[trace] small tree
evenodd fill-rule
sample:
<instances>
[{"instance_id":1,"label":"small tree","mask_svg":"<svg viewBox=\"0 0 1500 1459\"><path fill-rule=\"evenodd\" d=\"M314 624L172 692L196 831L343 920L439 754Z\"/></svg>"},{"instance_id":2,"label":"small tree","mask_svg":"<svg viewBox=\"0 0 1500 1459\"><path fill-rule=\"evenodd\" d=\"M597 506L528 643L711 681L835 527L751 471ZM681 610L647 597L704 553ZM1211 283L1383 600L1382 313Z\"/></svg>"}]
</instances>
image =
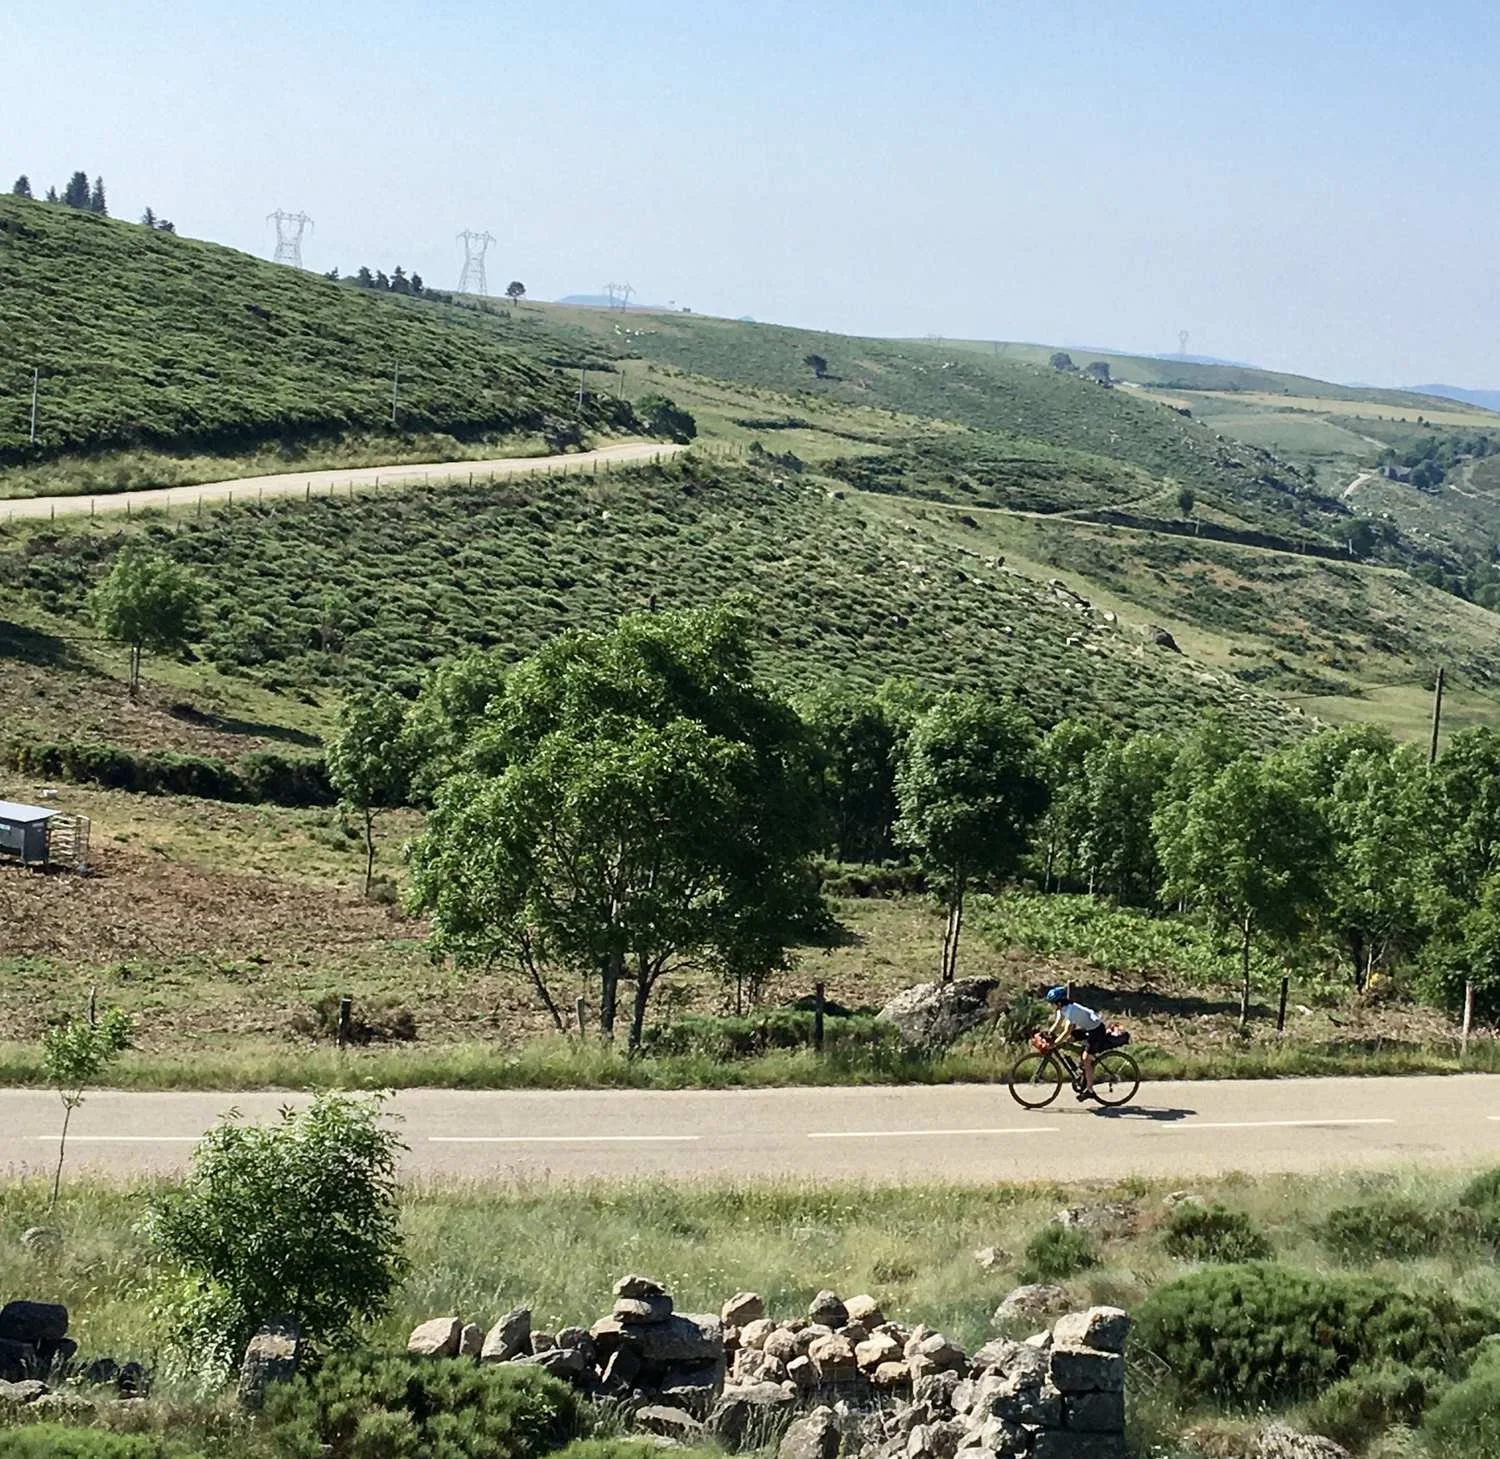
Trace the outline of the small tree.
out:
<instances>
[{"instance_id":1,"label":"small tree","mask_svg":"<svg viewBox=\"0 0 1500 1459\"><path fill-rule=\"evenodd\" d=\"M977 877L1001 878L1014 870L1026 847L1026 831L1045 806L1046 788L1038 773L1033 725L1017 707L973 695L949 694L938 700L914 727L897 781L898 839L914 849L942 887L947 909L940 977L945 984L954 978L965 895L970 884Z\"/></svg>"},{"instance_id":2,"label":"small tree","mask_svg":"<svg viewBox=\"0 0 1500 1459\"><path fill-rule=\"evenodd\" d=\"M406 1270L397 1200L396 1163L400 1142L381 1122L379 1099L324 1093L302 1111L284 1107L275 1125L242 1124L236 1112L207 1134L195 1150L187 1180L152 1203L151 1235L159 1251L179 1268L184 1280L167 1304L186 1339L221 1363L233 1358L260 1323L279 1316L295 1318L307 1336L326 1344L343 1340L355 1324L382 1315Z\"/></svg>"},{"instance_id":3,"label":"small tree","mask_svg":"<svg viewBox=\"0 0 1500 1459\"><path fill-rule=\"evenodd\" d=\"M355 277L355 281L358 287L370 289L376 285L373 276L367 266L360 266Z\"/></svg>"},{"instance_id":4,"label":"small tree","mask_svg":"<svg viewBox=\"0 0 1500 1459\"><path fill-rule=\"evenodd\" d=\"M1051 353L1049 360L1050 367L1061 372L1073 372L1076 368L1074 362L1068 353L1061 351Z\"/></svg>"},{"instance_id":5,"label":"small tree","mask_svg":"<svg viewBox=\"0 0 1500 1459\"><path fill-rule=\"evenodd\" d=\"M62 200L65 205L84 210L89 209L91 192L86 174L82 171L76 171L70 179L63 193Z\"/></svg>"},{"instance_id":6,"label":"small tree","mask_svg":"<svg viewBox=\"0 0 1500 1459\"><path fill-rule=\"evenodd\" d=\"M424 291L425 286L420 274L414 272L410 277L410 292L415 296L420 296Z\"/></svg>"},{"instance_id":7,"label":"small tree","mask_svg":"<svg viewBox=\"0 0 1500 1459\"><path fill-rule=\"evenodd\" d=\"M1180 514L1186 517L1190 517L1195 509L1196 501L1195 494L1191 488L1183 487L1178 491L1176 499Z\"/></svg>"},{"instance_id":8,"label":"small tree","mask_svg":"<svg viewBox=\"0 0 1500 1459\"><path fill-rule=\"evenodd\" d=\"M809 353L803 357L803 363L812 370L816 378L823 379L827 377L828 365L826 358L816 353Z\"/></svg>"},{"instance_id":9,"label":"small tree","mask_svg":"<svg viewBox=\"0 0 1500 1459\"><path fill-rule=\"evenodd\" d=\"M140 220L142 225L150 229L155 229L157 224L156 216L149 206L145 208Z\"/></svg>"},{"instance_id":10,"label":"small tree","mask_svg":"<svg viewBox=\"0 0 1500 1459\"><path fill-rule=\"evenodd\" d=\"M96 1081L105 1069L129 1044L132 1030L129 1018L118 1009L109 1009L98 1022L74 1020L48 1029L44 1036L42 1062L45 1079L57 1092L63 1103L64 1115L50 1204L55 1205L58 1197L67 1136L72 1114L83 1102L85 1089Z\"/></svg>"},{"instance_id":11,"label":"small tree","mask_svg":"<svg viewBox=\"0 0 1500 1459\"><path fill-rule=\"evenodd\" d=\"M506 287L505 294L512 302L517 303L525 296L526 290L525 285L517 280L513 280Z\"/></svg>"},{"instance_id":12,"label":"small tree","mask_svg":"<svg viewBox=\"0 0 1500 1459\"><path fill-rule=\"evenodd\" d=\"M108 216L104 186L101 176L96 176L89 197L88 210L100 216Z\"/></svg>"},{"instance_id":13,"label":"small tree","mask_svg":"<svg viewBox=\"0 0 1500 1459\"><path fill-rule=\"evenodd\" d=\"M55 204L59 202L60 200L55 186L49 186L45 198L46 202Z\"/></svg>"},{"instance_id":14,"label":"small tree","mask_svg":"<svg viewBox=\"0 0 1500 1459\"><path fill-rule=\"evenodd\" d=\"M411 294L410 284L403 267L398 265L393 271L390 283L391 291L400 294Z\"/></svg>"},{"instance_id":15,"label":"small tree","mask_svg":"<svg viewBox=\"0 0 1500 1459\"><path fill-rule=\"evenodd\" d=\"M373 825L376 810L400 805L407 796L409 781L407 740L403 733L406 711L405 702L387 692L347 699L341 712L337 732L327 747L328 777L344 806L362 815L367 855L363 891L368 897L372 884L374 855Z\"/></svg>"},{"instance_id":16,"label":"small tree","mask_svg":"<svg viewBox=\"0 0 1500 1459\"><path fill-rule=\"evenodd\" d=\"M12 195L18 197L29 199L33 198L33 192L27 175L23 174L16 179L12 189Z\"/></svg>"},{"instance_id":17,"label":"small tree","mask_svg":"<svg viewBox=\"0 0 1500 1459\"><path fill-rule=\"evenodd\" d=\"M1086 374L1103 385L1108 386L1111 382L1111 375L1109 363L1102 361L1093 361L1086 368Z\"/></svg>"},{"instance_id":18,"label":"small tree","mask_svg":"<svg viewBox=\"0 0 1500 1459\"><path fill-rule=\"evenodd\" d=\"M697 431L695 418L669 398L659 394L648 394L637 403L637 409L649 434L666 437L679 444L686 444L696 437Z\"/></svg>"},{"instance_id":19,"label":"small tree","mask_svg":"<svg viewBox=\"0 0 1500 1459\"><path fill-rule=\"evenodd\" d=\"M1179 811L1157 817L1158 852L1165 874L1167 895L1201 907L1219 933L1238 939L1240 959L1240 1029L1248 1029L1251 988L1251 950L1256 937L1283 942L1299 931L1324 895L1328 853L1328 830L1311 797L1276 766L1246 754L1191 792Z\"/></svg>"},{"instance_id":20,"label":"small tree","mask_svg":"<svg viewBox=\"0 0 1500 1459\"><path fill-rule=\"evenodd\" d=\"M130 694L138 694L142 653L146 651L164 652L185 646L196 626L199 592L198 584L189 571L165 555L135 543L128 543L118 554L111 572L89 597L94 622L105 636L130 648Z\"/></svg>"},{"instance_id":21,"label":"small tree","mask_svg":"<svg viewBox=\"0 0 1500 1459\"><path fill-rule=\"evenodd\" d=\"M383 271L377 270L375 276L374 287L379 290L389 291L390 287L390 280Z\"/></svg>"}]
</instances>

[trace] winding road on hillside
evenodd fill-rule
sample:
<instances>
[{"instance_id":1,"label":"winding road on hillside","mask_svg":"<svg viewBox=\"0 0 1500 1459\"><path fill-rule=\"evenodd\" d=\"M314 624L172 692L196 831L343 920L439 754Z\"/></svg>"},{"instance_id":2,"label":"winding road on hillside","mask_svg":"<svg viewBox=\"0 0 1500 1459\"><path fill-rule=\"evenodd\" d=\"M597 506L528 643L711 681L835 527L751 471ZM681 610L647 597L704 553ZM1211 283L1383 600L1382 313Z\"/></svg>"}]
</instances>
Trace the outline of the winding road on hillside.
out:
<instances>
[{"instance_id":1,"label":"winding road on hillside","mask_svg":"<svg viewBox=\"0 0 1500 1459\"><path fill-rule=\"evenodd\" d=\"M1306 1173L1339 1168L1500 1163L1500 1075L1146 1083L1135 1106L1115 1112L1079 1105L1066 1091L1051 1108L1027 1113L999 1086L857 1087L714 1091L404 1091L390 1103L406 1146L403 1174L419 1178L617 1180L633 1177L751 1181L777 1178L903 1182L1098 1181L1137 1175L1183 1181L1225 1173ZM125 1177L181 1170L201 1134L229 1108L261 1121L302 1097L276 1093L127 1093L89 1093L68 1134L68 1169ZM52 1091L0 1089L0 1174L48 1173L56 1159L60 1110Z\"/></svg>"},{"instance_id":2,"label":"winding road on hillside","mask_svg":"<svg viewBox=\"0 0 1500 1459\"><path fill-rule=\"evenodd\" d=\"M603 465L637 463L673 455L685 447L657 442L629 442L574 454L488 460L419 463L287 473L198 484L97 494L0 499L0 521L136 511L146 508L192 507L200 501L258 501L270 497L326 495L409 486L421 483L455 483L542 472L560 474L587 472Z\"/></svg>"}]
</instances>

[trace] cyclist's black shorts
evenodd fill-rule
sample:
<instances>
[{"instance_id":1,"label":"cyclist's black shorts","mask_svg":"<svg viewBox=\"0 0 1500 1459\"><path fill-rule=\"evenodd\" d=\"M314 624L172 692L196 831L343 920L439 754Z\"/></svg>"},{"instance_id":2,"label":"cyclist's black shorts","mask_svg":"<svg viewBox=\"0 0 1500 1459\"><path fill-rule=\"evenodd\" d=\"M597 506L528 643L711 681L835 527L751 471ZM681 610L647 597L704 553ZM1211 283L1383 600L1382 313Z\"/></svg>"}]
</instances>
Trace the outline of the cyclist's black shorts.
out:
<instances>
[{"instance_id":1,"label":"cyclist's black shorts","mask_svg":"<svg viewBox=\"0 0 1500 1459\"><path fill-rule=\"evenodd\" d=\"M1102 1022L1099 1026L1084 1033L1083 1040L1086 1051L1091 1054L1097 1055L1120 1045L1120 1040L1108 1032Z\"/></svg>"}]
</instances>

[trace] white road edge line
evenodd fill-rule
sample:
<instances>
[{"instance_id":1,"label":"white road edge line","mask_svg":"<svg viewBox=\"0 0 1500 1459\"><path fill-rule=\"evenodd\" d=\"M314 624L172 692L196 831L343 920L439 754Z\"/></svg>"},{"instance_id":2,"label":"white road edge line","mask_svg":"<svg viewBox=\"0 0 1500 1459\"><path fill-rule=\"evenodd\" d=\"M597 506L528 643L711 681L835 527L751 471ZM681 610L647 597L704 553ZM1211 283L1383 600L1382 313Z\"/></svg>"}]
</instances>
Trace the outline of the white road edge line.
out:
<instances>
[{"instance_id":1,"label":"white road edge line","mask_svg":"<svg viewBox=\"0 0 1500 1459\"><path fill-rule=\"evenodd\" d=\"M1380 1125L1393 1125L1398 1122L1393 1118L1331 1118L1327 1119L1312 1119L1224 1122L1191 1122L1163 1125L1163 1130L1178 1133L1200 1130L1249 1128L1279 1128Z\"/></svg>"},{"instance_id":2,"label":"white road edge line","mask_svg":"<svg viewBox=\"0 0 1500 1459\"><path fill-rule=\"evenodd\" d=\"M992 1136L1050 1134L1059 1132L1057 1127L1041 1127L1029 1126L1007 1128L930 1129L809 1132L805 1137L809 1139L850 1139L895 1138L945 1136Z\"/></svg>"},{"instance_id":3,"label":"white road edge line","mask_svg":"<svg viewBox=\"0 0 1500 1459\"><path fill-rule=\"evenodd\" d=\"M551 1144L618 1143L669 1143L692 1142L702 1138L699 1134L683 1135L592 1135L570 1136L428 1136L427 1143L490 1144Z\"/></svg>"}]
</instances>

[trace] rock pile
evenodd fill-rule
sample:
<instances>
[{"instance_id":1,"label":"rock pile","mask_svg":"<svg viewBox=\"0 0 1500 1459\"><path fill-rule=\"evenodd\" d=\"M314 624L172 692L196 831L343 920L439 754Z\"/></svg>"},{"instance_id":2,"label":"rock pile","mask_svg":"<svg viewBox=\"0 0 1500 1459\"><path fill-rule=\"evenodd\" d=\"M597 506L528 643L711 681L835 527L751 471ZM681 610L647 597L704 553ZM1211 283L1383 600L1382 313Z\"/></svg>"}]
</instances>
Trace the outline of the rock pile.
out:
<instances>
[{"instance_id":1,"label":"rock pile","mask_svg":"<svg viewBox=\"0 0 1500 1459\"><path fill-rule=\"evenodd\" d=\"M115 1396L128 1400L145 1394L149 1378L139 1363L118 1364L109 1358L99 1358L81 1366L75 1361L79 1345L68 1336L69 1314L63 1305L19 1300L6 1303L0 1310L0 1407L22 1405L35 1412L93 1408L93 1400L77 1391L78 1386L113 1389ZM56 1392L52 1385L67 1380L71 1391Z\"/></svg>"},{"instance_id":2,"label":"rock pile","mask_svg":"<svg viewBox=\"0 0 1500 1459\"><path fill-rule=\"evenodd\" d=\"M1120 1309L1100 1307L1066 1315L1023 1342L997 1338L970 1356L940 1331L889 1321L874 1297L819 1292L804 1317L773 1321L756 1293L737 1293L714 1315L678 1314L661 1283L633 1274L616 1283L614 1308L589 1328L534 1331L529 1311L518 1307L484 1333L453 1315L417 1326L407 1344L412 1353L541 1367L631 1415L635 1426L667 1443L713 1438L728 1450L759 1448L782 1434L780 1459L833 1459L840 1453L865 1459L1124 1459L1124 1346L1131 1319ZM1010 1315L1051 1304L1054 1291L1035 1288L1005 1309Z\"/></svg>"}]
</instances>

